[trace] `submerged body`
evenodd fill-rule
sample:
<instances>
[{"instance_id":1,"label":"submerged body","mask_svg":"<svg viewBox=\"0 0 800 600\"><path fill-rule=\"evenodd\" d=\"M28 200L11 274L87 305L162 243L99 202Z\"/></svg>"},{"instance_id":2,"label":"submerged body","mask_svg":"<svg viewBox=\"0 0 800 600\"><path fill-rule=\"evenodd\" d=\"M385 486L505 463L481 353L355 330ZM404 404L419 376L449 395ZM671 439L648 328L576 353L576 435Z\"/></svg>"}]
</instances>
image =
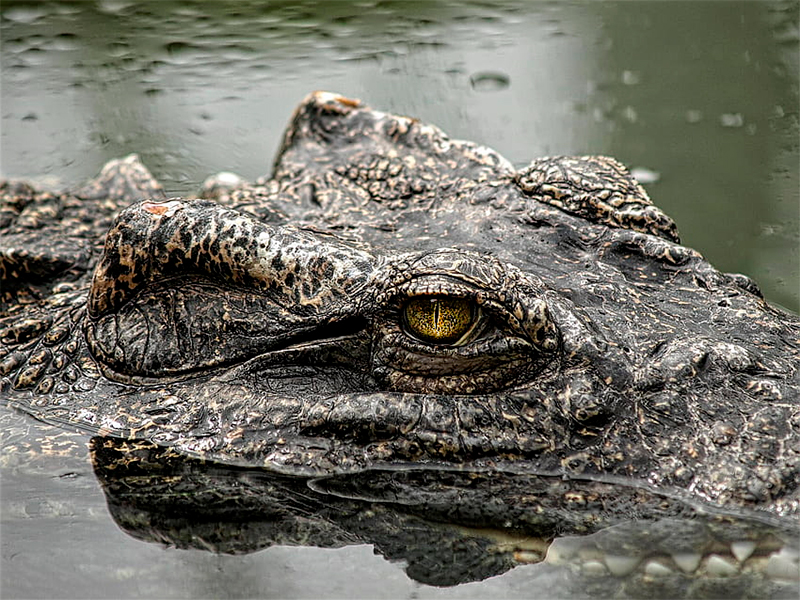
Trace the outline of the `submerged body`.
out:
<instances>
[{"instance_id":1,"label":"submerged body","mask_svg":"<svg viewBox=\"0 0 800 600\"><path fill-rule=\"evenodd\" d=\"M227 173L208 180L199 199L169 199L135 156L107 164L98 179L59 196L9 182L2 187L0 255L0 390L9 403L42 419L114 437L151 441L192 457L297 475L343 474L403 465L528 473L576 481L617 482L670 498L783 517L797 514L800 506L800 319L767 304L749 278L718 272L695 251L680 245L675 225L616 161L602 157L541 158L519 171L491 149L450 139L432 125L375 111L344 97L316 92L299 107L285 136L272 176L251 184Z\"/></svg>"}]
</instances>

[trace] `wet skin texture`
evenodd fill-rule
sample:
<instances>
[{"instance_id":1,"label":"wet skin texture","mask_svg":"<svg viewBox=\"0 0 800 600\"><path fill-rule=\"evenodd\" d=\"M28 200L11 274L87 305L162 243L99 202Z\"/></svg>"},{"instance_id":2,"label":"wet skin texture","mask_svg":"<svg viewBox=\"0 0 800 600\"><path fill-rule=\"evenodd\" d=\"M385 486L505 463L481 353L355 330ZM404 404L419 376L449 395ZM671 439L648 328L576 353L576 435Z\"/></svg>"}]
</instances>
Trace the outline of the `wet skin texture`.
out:
<instances>
[{"instance_id":1,"label":"wet skin texture","mask_svg":"<svg viewBox=\"0 0 800 600\"><path fill-rule=\"evenodd\" d=\"M334 94L315 93L300 104L284 137L271 177L249 183L227 173L207 180L199 199L169 199L135 156L109 163L95 181L64 194L49 194L22 183L4 183L0 200L0 390L9 403L49 422L73 425L102 435L153 441L189 456L300 475L355 473L368 468L415 464L477 469L504 469L584 480L623 481L671 496L727 507L752 507L780 516L798 513L800 473L800 320L764 302L755 284L744 276L719 273L695 251L680 245L675 225L616 161L602 157L540 158L519 171L491 149L448 138L434 126L379 112Z\"/></svg>"}]
</instances>

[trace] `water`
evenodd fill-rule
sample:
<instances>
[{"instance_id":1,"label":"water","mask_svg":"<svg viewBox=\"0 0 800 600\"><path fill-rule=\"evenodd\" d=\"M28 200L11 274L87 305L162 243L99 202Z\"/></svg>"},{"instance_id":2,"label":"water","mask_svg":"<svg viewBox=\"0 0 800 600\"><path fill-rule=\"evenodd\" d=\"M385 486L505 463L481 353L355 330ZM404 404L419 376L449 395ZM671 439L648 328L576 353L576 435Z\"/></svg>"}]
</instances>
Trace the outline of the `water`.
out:
<instances>
[{"instance_id":1,"label":"water","mask_svg":"<svg viewBox=\"0 0 800 600\"><path fill-rule=\"evenodd\" d=\"M74 448L68 457L3 453L3 597L88 598L253 598L417 598L732 597L796 598L797 547L783 547L796 541L797 531L778 526L769 518L735 518L660 499L650 506L648 491L595 482L570 482L511 471L468 473L421 470L385 471L310 481L187 460L159 447L95 438L91 463L87 459L84 439L59 432L52 449ZM4 443L59 431L20 415L2 415ZM575 495L585 491L602 499L591 512L555 509L566 490ZM632 514L647 504L653 512L645 521L625 521L615 509L603 510L599 505L629 505ZM703 557L692 550L705 547Z\"/></svg>"},{"instance_id":2,"label":"water","mask_svg":"<svg viewBox=\"0 0 800 600\"><path fill-rule=\"evenodd\" d=\"M747 273L759 282L768 298L796 312L800 309L797 35L796 3L729 2L547 3L507 2L466 4L441 2L271 3L269 8L247 3L142 3L52 4L3 2L2 25L2 175L74 184L94 175L106 160L136 151L172 193L190 192L210 173L228 169L251 179L268 172L279 138L293 108L310 90L324 89L359 98L380 109L415 116L438 125L453 137L475 140L496 149L519 166L542 154L611 154L630 166L659 172L658 182L648 185L652 198L677 221L684 243L700 250L721 270Z\"/></svg>"},{"instance_id":3,"label":"water","mask_svg":"<svg viewBox=\"0 0 800 600\"><path fill-rule=\"evenodd\" d=\"M236 3L167 2L23 3L4 1L0 10L2 122L0 174L61 187L92 177L106 160L136 151L172 194L194 192L207 174L230 169L251 180L268 172L282 132L296 103L311 90L324 89L360 98L378 109L412 115L440 126L453 137L471 139L497 149L518 166L546 154L611 154L638 171L654 201L676 220L684 243L698 249L721 270L745 273L759 282L767 298L797 312L800 308L800 217L797 2L481 3L414 2ZM177 550L134 539L113 522L84 445L67 458L56 455L28 461L2 454L2 592L5 597L488 597L570 596L573 571L553 563L528 564L485 580L453 587L433 587L406 576L403 563L384 560L363 537L337 549L280 545L251 554L227 556L195 549ZM4 432L6 444L29 438L30 423L21 417L18 428Z\"/></svg>"}]
</instances>

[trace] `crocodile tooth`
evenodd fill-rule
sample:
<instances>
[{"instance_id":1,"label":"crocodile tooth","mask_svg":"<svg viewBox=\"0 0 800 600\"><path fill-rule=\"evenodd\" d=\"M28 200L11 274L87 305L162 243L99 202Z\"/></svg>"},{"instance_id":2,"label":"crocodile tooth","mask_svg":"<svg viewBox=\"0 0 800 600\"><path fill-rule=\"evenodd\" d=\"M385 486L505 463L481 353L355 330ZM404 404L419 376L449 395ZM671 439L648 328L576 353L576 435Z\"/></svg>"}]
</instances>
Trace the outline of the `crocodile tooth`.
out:
<instances>
[{"instance_id":1,"label":"crocodile tooth","mask_svg":"<svg viewBox=\"0 0 800 600\"><path fill-rule=\"evenodd\" d=\"M608 570L605 565L601 562L597 560L591 560L582 564L582 570L585 574L590 575L598 576L607 574Z\"/></svg>"},{"instance_id":2,"label":"crocodile tooth","mask_svg":"<svg viewBox=\"0 0 800 600\"><path fill-rule=\"evenodd\" d=\"M605 563L609 570L614 576L621 577L630 574L636 567L640 561L639 557L635 557L616 555L607 555L604 557Z\"/></svg>"},{"instance_id":3,"label":"crocodile tooth","mask_svg":"<svg viewBox=\"0 0 800 600\"><path fill-rule=\"evenodd\" d=\"M674 553L672 557L677 566L686 573L693 573L699 565L702 558L701 554L697 553Z\"/></svg>"},{"instance_id":4,"label":"crocodile tooth","mask_svg":"<svg viewBox=\"0 0 800 600\"><path fill-rule=\"evenodd\" d=\"M541 552L534 551L528 550L518 550L513 553L514 558L517 562L524 563L538 563L543 560L543 556Z\"/></svg>"},{"instance_id":5,"label":"crocodile tooth","mask_svg":"<svg viewBox=\"0 0 800 600\"><path fill-rule=\"evenodd\" d=\"M783 546L776 554L783 556L796 563L800 562L800 548L795 548L787 546Z\"/></svg>"},{"instance_id":6,"label":"crocodile tooth","mask_svg":"<svg viewBox=\"0 0 800 600\"><path fill-rule=\"evenodd\" d=\"M731 543L731 552L740 563L748 559L753 553L756 547L756 543L752 541L740 541Z\"/></svg>"},{"instance_id":7,"label":"crocodile tooth","mask_svg":"<svg viewBox=\"0 0 800 600\"><path fill-rule=\"evenodd\" d=\"M798 562L799 554L794 550L785 547L778 552L774 553L769 557L766 568L766 573L768 577L774 580L781 580L800 581L800 563Z\"/></svg>"},{"instance_id":8,"label":"crocodile tooth","mask_svg":"<svg viewBox=\"0 0 800 600\"><path fill-rule=\"evenodd\" d=\"M650 560L645 567L644 572L648 575L656 577L662 577L670 574L674 571L668 567L654 560Z\"/></svg>"},{"instance_id":9,"label":"crocodile tooth","mask_svg":"<svg viewBox=\"0 0 800 600\"><path fill-rule=\"evenodd\" d=\"M710 575L720 577L730 576L738 572L737 567L729 561L716 554L713 554L708 557L706 564L706 569Z\"/></svg>"}]
</instances>

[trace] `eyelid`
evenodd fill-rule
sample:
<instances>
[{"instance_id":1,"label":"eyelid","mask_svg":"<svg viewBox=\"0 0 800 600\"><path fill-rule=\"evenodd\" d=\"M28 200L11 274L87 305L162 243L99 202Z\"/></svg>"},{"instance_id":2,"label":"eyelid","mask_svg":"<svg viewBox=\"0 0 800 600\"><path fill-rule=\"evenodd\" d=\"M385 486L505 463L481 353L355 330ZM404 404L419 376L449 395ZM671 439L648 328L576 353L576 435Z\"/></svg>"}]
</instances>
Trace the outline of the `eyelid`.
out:
<instances>
[{"instance_id":1,"label":"eyelid","mask_svg":"<svg viewBox=\"0 0 800 600\"><path fill-rule=\"evenodd\" d=\"M457 348L467 346L485 332L494 321L492 313L503 312L502 303L495 293L478 288L450 275L435 274L420 276L409 280L399 286L390 297L385 300L385 306L396 315L397 324L409 341L413 341L441 351L447 348ZM432 301L441 300L452 302L463 302L469 305L471 317L467 325L449 339L447 335L426 335L408 321L408 307L425 299ZM500 318L501 324L506 319Z\"/></svg>"},{"instance_id":2,"label":"eyelid","mask_svg":"<svg viewBox=\"0 0 800 600\"><path fill-rule=\"evenodd\" d=\"M529 342L545 353L554 351L558 344L558 334L547 309L545 300L525 289L520 293L512 287L493 289L476 286L449 275L436 274L415 277L398 286L391 295L383 300L384 307L394 314L398 326L409 339L439 349L465 347L490 330L495 329L505 336L511 336ZM476 307L476 327L454 344L439 344L424 340L408 332L405 326L403 314L404 308L410 299L418 296L441 297L471 301Z\"/></svg>"},{"instance_id":3,"label":"eyelid","mask_svg":"<svg viewBox=\"0 0 800 600\"><path fill-rule=\"evenodd\" d=\"M474 394L505 388L540 371L553 360L559 347L559 330L548 309L547 287L538 279L492 257L461 250L445 249L418 256L405 256L380 266L371 277L378 291L373 297L371 362L373 378L389 390L423 393ZM424 339L410 331L403 313L411 299L420 296L462 299L476 308L474 323L467 334L452 343L440 343Z\"/></svg>"}]
</instances>

